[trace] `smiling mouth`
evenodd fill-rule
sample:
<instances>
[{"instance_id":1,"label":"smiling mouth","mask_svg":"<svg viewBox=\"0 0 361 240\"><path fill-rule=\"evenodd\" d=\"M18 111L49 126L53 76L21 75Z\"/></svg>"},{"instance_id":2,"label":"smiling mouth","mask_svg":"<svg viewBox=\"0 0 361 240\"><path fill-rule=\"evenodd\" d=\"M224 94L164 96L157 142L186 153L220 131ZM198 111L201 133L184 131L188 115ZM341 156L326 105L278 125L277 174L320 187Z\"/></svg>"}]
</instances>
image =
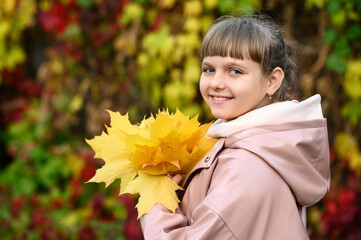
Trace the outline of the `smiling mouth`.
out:
<instances>
[{"instance_id":1,"label":"smiling mouth","mask_svg":"<svg viewBox=\"0 0 361 240\"><path fill-rule=\"evenodd\" d=\"M225 101L231 98L223 97L217 97L213 96L213 99L219 101Z\"/></svg>"},{"instance_id":2,"label":"smiling mouth","mask_svg":"<svg viewBox=\"0 0 361 240\"><path fill-rule=\"evenodd\" d=\"M232 99L231 97L215 96L210 96L213 102L216 103L222 103L228 101Z\"/></svg>"}]
</instances>

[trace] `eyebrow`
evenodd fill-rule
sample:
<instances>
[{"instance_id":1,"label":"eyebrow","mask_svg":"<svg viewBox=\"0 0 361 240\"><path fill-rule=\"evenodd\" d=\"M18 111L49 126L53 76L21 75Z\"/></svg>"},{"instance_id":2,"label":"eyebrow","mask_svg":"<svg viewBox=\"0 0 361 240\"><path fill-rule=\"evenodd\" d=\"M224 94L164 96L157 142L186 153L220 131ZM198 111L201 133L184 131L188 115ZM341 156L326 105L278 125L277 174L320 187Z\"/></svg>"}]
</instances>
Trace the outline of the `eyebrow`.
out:
<instances>
[{"instance_id":1,"label":"eyebrow","mask_svg":"<svg viewBox=\"0 0 361 240\"><path fill-rule=\"evenodd\" d=\"M201 66L206 65L211 65L207 62L202 61Z\"/></svg>"},{"instance_id":2,"label":"eyebrow","mask_svg":"<svg viewBox=\"0 0 361 240\"><path fill-rule=\"evenodd\" d=\"M235 62L228 62L222 65L223 66L229 67L236 66L240 68L244 71L248 70L248 68L242 64L238 64ZM213 66L213 65L206 61L202 61L201 66Z\"/></svg>"}]
</instances>

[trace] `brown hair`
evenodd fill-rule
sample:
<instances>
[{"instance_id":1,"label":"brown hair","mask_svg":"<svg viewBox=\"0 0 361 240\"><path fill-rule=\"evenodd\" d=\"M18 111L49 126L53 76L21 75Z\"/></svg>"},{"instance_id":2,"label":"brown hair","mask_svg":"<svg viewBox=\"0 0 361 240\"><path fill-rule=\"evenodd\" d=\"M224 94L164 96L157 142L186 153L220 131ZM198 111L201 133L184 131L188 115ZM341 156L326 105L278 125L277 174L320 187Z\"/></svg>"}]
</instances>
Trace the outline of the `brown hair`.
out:
<instances>
[{"instance_id":1,"label":"brown hair","mask_svg":"<svg viewBox=\"0 0 361 240\"><path fill-rule=\"evenodd\" d=\"M291 55L292 47L289 42L283 39L281 28L269 21L262 18L262 16L240 17L225 16L216 21L209 30L203 39L200 55L202 59L208 56L220 56L224 57L229 56L238 59L249 59L261 64L262 73L266 76L271 73L276 67L280 67L284 72L285 76L279 89L272 95L272 100L276 102L294 99L298 97L299 93L299 83L298 68Z\"/></svg>"}]
</instances>

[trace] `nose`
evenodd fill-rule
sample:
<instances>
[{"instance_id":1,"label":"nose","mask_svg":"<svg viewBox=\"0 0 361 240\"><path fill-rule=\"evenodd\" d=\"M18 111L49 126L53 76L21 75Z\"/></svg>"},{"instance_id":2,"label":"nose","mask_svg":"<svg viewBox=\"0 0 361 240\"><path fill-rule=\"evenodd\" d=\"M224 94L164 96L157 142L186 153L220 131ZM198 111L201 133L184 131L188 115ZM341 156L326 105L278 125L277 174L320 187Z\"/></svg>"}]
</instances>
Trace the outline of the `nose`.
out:
<instances>
[{"instance_id":1,"label":"nose","mask_svg":"<svg viewBox=\"0 0 361 240\"><path fill-rule=\"evenodd\" d=\"M216 72L213 76L210 82L210 87L214 89L224 89L225 87L224 76L220 73L222 72Z\"/></svg>"}]
</instances>

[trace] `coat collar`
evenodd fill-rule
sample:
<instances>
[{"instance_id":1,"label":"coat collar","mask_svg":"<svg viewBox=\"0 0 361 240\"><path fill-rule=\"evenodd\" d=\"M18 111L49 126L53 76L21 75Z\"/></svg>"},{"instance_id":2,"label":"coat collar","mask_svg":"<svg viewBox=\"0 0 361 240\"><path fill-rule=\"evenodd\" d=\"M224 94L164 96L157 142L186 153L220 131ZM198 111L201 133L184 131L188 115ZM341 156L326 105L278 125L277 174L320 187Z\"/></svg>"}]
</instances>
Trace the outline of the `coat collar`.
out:
<instances>
[{"instance_id":1,"label":"coat collar","mask_svg":"<svg viewBox=\"0 0 361 240\"><path fill-rule=\"evenodd\" d=\"M321 98L319 94L317 94L301 102L297 103L291 101L277 102L251 111L242 115L237 118L230 121L219 119L214 122L208 130L207 135L208 138L216 138L227 137L239 131L252 128L256 126L288 122L312 120L317 119L323 119L323 116L321 106Z\"/></svg>"}]
</instances>

